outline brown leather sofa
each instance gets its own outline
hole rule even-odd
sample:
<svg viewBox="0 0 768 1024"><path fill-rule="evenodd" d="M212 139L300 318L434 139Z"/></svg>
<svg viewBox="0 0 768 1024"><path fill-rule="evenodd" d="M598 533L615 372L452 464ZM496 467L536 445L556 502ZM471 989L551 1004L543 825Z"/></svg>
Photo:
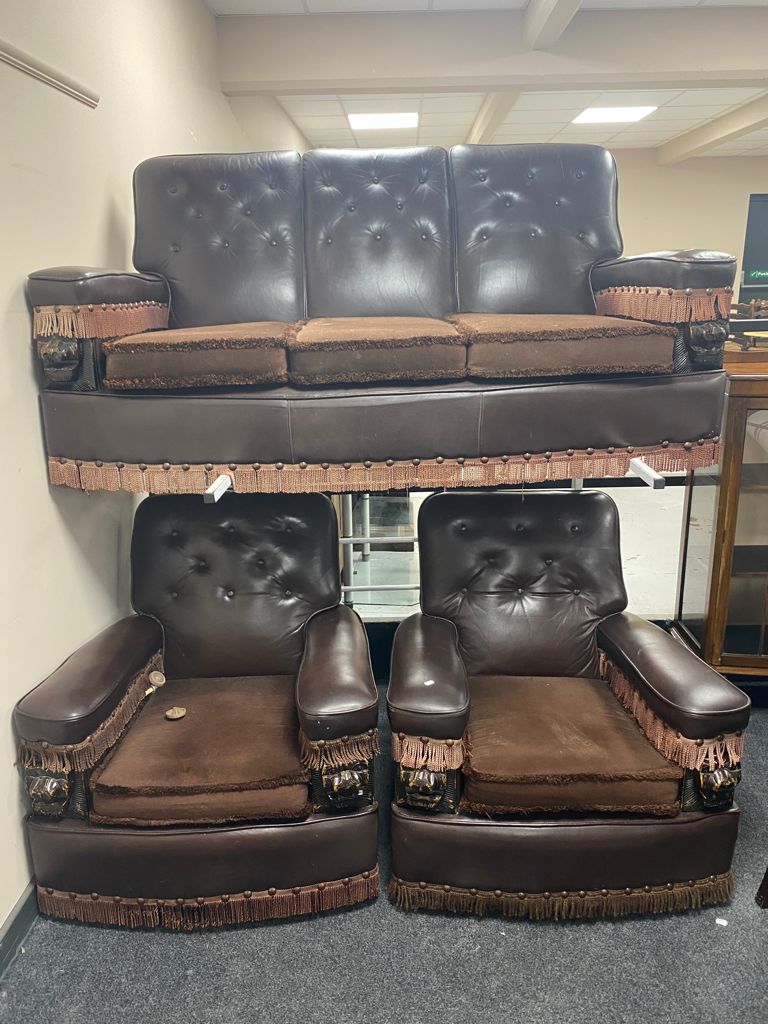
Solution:
<svg viewBox="0 0 768 1024"><path fill-rule="evenodd" d="M669 251L624 259L616 212L617 172L608 151L578 144L388 149L156 157L141 164L135 173L136 231L133 273L66 266L32 273L27 284L43 381L42 413L51 482L76 488L161 493L201 492L223 471L239 492L369 491L408 487L457 487L623 475L635 454L663 473L716 462L723 400L722 352L735 268L734 257L703 250Z"/></svg>
<svg viewBox="0 0 768 1024"><path fill-rule="evenodd" d="M611 499L600 492L440 493L423 503L419 520L422 612L403 621L395 635L388 703L397 776L392 815L392 897L404 909L424 908L536 918L599 917L697 907L727 900L732 892L731 863L740 812L733 802L749 709L749 698L661 629L627 612L620 557L618 513Z"/></svg>
<svg viewBox="0 0 768 1024"><path fill-rule="evenodd" d="M373 758L377 750L377 698L363 625L352 610L340 604L336 519L326 496L229 495L210 505L191 495L148 498L137 510L131 553L134 615L120 620L89 641L17 705L13 719L20 739L19 758L32 807L27 828L41 912L68 919L133 927L158 926L183 929L249 922L348 906L378 895L377 810L373 793Z"/></svg>

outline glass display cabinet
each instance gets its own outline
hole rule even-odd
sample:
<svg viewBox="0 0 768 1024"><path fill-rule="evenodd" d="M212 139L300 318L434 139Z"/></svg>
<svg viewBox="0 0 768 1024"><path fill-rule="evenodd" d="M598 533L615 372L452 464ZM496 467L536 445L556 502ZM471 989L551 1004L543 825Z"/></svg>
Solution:
<svg viewBox="0 0 768 1024"><path fill-rule="evenodd" d="M701 655L704 660L722 672L768 677L768 367L736 365L729 368L728 394L721 465L696 470L688 474L685 503L675 632Z"/></svg>

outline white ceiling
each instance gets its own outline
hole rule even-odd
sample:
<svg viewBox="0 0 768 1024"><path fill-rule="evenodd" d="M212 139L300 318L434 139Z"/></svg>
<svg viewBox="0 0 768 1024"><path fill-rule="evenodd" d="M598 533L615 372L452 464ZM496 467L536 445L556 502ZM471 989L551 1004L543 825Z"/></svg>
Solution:
<svg viewBox="0 0 768 1024"><path fill-rule="evenodd" d="M524 9L529 0L448 0L206 0L208 6L216 15L301 14L376 12L468 11ZM582 10L671 9L685 7L765 7L768 0L583 0Z"/></svg>
<svg viewBox="0 0 768 1024"><path fill-rule="evenodd" d="M761 96L768 95L763 89L735 88L593 92L577 91L523 92L491 141L497 143L548 142L583 142L606 145L612 149L631 148L653 148ZM276 97L313 147L361 147L432 145L452 146L464 141L483 99L483 93L378 94L282 96ZM659 109L636 124L572 125L573 118L588 106L629 106L633 105L657 105ZM361 112L401 112L417 110L419 114L419 128L384 132L350 130L346 114ZM768 154L768 128L713 150L713 155Z"/></svg>

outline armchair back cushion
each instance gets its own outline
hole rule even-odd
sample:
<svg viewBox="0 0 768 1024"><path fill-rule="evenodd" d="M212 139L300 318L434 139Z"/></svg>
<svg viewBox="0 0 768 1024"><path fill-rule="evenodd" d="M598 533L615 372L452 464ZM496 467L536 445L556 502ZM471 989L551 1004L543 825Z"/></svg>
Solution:
<svg viewBox="0 0 768 1024"><path fill-rule="evenodd" d="M304 649L304 625L313 613L340 603L336 516L330 500L322 494L256 495L225 495L217 504L205 504L198 495L153 496L142 503L136 513L131 554L134 607L159 620L165 633L165 672L170 678L292 675L296 673Z"/></svg>
<svg viewBox="0 0 768 1024"><path fill-rule="evenodd" d="M422 610L427 614L448 619L456 623L460 651L469 675L548 676L594 676L598 675L597 624L604 618L627 607L620 559L618 510L610 497L598 492L468 493L441 493L425 501L419 516Z"/></svg>
<svg viewBox="0 0 768 1024"><path fill-rule="evenodd" d="M459 145L450 150L451 176L455 196L459 309L464 312L523 313L595 313L595 305L590 282L592 265L621 254L622 242L617 216L617 176L613 156L602 147L587 145L527 145L487 146Z"/></svg>
<svg viewBox="0 0 768 1024"><path fill-rule="evenodd" d="M136 218L134 262L137 269L162 274L171 288L171 326L184 327L265 321L293 322L304 316L302 215L301 210L301 157L297 152L277 152L154 157L138 165L133 178Z"/></svg>
<svg viewBox="0 0 768 1024"><path fill-rule="evenodd" d="M447 181L447 152L437 147L380 150L317 150L304 155L304 191L306 240L308 317L375 316L441 317L455 310L453 243Z"/></svg>

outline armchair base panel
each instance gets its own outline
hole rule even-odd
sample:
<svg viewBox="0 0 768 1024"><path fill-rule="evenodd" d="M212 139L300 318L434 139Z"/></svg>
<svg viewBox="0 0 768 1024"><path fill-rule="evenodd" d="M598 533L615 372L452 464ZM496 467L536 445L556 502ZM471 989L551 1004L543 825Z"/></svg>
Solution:
<svg viewBox="0 0 768 1024"><path fill-rule="evenodd" d="M305 821L172 829L96 826L74 819L54 821L29 818L27 824L41 912L66 919L133 927L162 927L186 930L318 912L375 898L378 890L377 855L377 805L343 815L312 814Z"/></svg>
<svg viewBox="0 0 768 1024"><path fill-rule="evenodd" d="M405 909L434 908L470 913L496 912L519 917L558 917L609 916L690 908L728 901L732 891L730 868L738 827L738 808L715 814L684 812L674 818L628 817L544 817L493 822L461 814L435 816L392 806L392 898Z"/></svg>

